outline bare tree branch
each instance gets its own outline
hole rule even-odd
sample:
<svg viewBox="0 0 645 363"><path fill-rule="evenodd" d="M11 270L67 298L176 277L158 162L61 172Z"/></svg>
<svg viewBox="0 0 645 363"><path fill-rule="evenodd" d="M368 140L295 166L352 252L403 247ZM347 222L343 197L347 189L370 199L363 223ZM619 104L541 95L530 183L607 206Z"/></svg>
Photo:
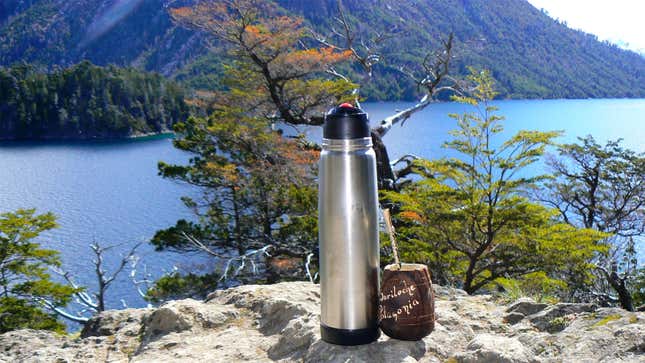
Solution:
<svg viewBox="0 0 645 363"><path fill-rule="evenodd" d="M89 246L97 258L93 260L95 274L97 281L97 291L93 294L94 298L79 285L75 281L69 272L59 268L52 268L53 272L59 275L72 287L77 290L74 294L75 302L79 305L85 307L76 314L71 313L47 300L41 299L40 303L55 313L66 319L78 322L86 322L89 318L83 315L88 313L92 315L101 312L105 310L106 291L117 277L123 270L126 264L134 258L136 249L142 244L140 242L136 244L122 257L113 273L110 275L104 270L104 253L117 246L102 247L96 241Z"/></svg>
<svg viewBox="0 0 645 363"><path fill-rule="evenodd" d="M51 302L45 299L39 299L38 301L45 307L60 316L66 319L79 323L86 323L90 319L84 316L74 315L55 305Z"/></svg>

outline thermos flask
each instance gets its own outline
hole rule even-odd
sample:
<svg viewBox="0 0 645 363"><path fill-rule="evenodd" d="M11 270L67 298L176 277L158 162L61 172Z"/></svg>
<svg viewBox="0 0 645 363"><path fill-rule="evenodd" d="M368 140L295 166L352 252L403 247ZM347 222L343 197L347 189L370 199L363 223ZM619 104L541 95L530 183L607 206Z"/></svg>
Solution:
<svg viewBox="0 0 645 363"><path fill-rule="evenodd" d="M379 262L378 208L376 160L372 145L367 115L360 109L346 103L332 109L326 114L323 129L323 137L319 168L319 249L321 297L321 338L330 343L344 345L366 344L378 339L380 333L378 328Z"/></svg>

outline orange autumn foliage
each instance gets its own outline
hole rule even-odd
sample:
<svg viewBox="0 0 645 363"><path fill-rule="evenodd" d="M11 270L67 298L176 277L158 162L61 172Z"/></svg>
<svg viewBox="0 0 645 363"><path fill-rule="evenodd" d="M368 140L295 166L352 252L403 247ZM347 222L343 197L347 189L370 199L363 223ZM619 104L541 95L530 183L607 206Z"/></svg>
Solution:
<svg viewBox="0 0 645 363"><path fill-rule="evenodd" d="M412 211L402 211L399 215L401 218L406 219L411 221L420 222L420 223L424 221L423 217L417 213Z"/></svg>
<svg viewBox="0 0 645 363"><path fill-rule="evenodd" d="M346 80L336 79L330 80L327 71L334 65L348 60L353 53L329 47L305 47L304 44L317 44L310 39L301 18L286 16L271 2L255 0L219 0L171 10L171 17L181 25L202 31L226 44L235 61L227 70L228 79L234 80L226 94L218 99L215 109L231 104L254 110L258 114L268 118L278 117L288 124L309 124L321 122L321 114L332 104L352 99L355 86ZM314 114L318 121L311 121Z"/></svg>

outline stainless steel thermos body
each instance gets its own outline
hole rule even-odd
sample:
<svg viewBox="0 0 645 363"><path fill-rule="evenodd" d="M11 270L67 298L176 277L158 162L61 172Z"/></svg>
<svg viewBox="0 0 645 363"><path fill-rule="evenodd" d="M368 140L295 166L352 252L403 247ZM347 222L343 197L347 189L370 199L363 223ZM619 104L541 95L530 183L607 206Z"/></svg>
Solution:
<svg viewBox="0 0 645 363"><path fill-rule="evenodd" d="M321 296L321 333L322 339L335 344L352 345L368 343L377 339L379 335L377 315L379 288L379 263L378 206L376 160L372 146L366 114L345 103L329 112L326 117L319 168L319 249Z"/></svg>

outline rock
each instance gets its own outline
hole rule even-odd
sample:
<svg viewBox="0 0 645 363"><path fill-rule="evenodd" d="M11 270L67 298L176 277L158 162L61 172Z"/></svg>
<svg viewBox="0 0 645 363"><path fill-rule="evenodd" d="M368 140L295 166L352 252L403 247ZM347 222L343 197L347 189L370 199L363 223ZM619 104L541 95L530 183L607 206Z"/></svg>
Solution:
<svg viewBox="0 0 645 363"><path fill-rule="evenodd" d="M151 313L152 309L127 309L123 310L112 310L106 311L90 319L81 331L80 338L105 337L96 341L110 346L106 347L108 352L117 351L127 356L133 354L138 348L140 344L139 337L142 330L145 317ZM91 339L84 339L90 342ZM101 354L97 352L96 355Z"/></svg>
<svg viewBox="0 0 645 363"><path fill-rule="evenodd" d="M259 328L265 334L269 335L277 333L284 329L290 321L296 317L306 315L318 315L320 310L319 301L319 286L304 282L293 282L289 284L285 283L269 285L245 285L233 289L216 291L208 295L206 302L233 305L238 308L247 309L255 313L260 324Z"/></svg>
<svg viewBox="0 0 645 363"><path fill-rule="evenodd" d="M148 341L153 338L173 332L181 332L186 330L207 329L215 329L221 326L231 319L236 318L237 312L230 307L217 305L213 306L206 305L202 302L191 299L172 301L147 314L143 318L143 327L142 331L144 341Z"/></svg>
<svg viewBox="0 0 645 363"><path fill-rule="evenodd" d="M453 357L457 362L464 363L527 363L538 362L533 358L533 354L517 339L487 334L479 334L466 347L467 352L459 353Z"/></svg>
<svg viewBox="0 0 645 363"><path fill-rule="evenodd" d="M505 322L509 324L515 324L524 319L525 315L524 315L520 313L512 312L507 314L506 314L503 319L504 321Z"/></svg>
<svg viewBox="0 0 645 363"><path fill-rule="evenodd" d="M93 336L108 336L113 335L120 331L134 336L140 331L143 316L150 312L150 309L127 309L123 310L114 310L106 311L103 313L92 318L86 323L81 332L81 337L85 338Z"/></svg>
<svg viewBox="0 0 645 363"><path fill-rule="evenodd" d="M541 331L546 331L553 333L564 330L569 325L572 320L575 320L575 314L594 311L597 307L593 304L558 303L528 317L529 320L535 328Z"/></svg>
<svg viewBox="0 0 645 363"><path fill-rule="evenodd" d="M535 302L532 298L520 298L510 305L506 310L506 314L503 319L505 323L511 324L515 324L521 321L525 316L535 314L545 309L549 304L539 303Z"/></svg>
<svg viewBox="0 0 645 363"><path fill-rule="evenodd" d="M544 332L525 332L517 338L533 351L538 352L540 357L548 361L617 362L642 362L645 354L645 331L641 322L643 316L616 308L602 308L589 313L574 314L575 318L562 331L555 334L551 334Z"/></svg>
<svg viewBox="0 0 645 363"><path fill-rule="evenodd" d="M99 361L112 362L127 361L130 352L122 351L109 340L104 337L93 337L82 339L73 339L69 337L46 331L24 330L19 330L6 333L0 335L0 361L5 362L88 362Z"/></svg>
<svg viewBox="0 0 645 363"><path fill-rule="evenodd" d="M304 282L290 282L271 285L249 285L213 292L206 301L188 300L172 301L154 309L133 309L103 312L88 323L80 337L64 336L49 332L22 330L0 334L0 361L55 362L107 361L112 362L191 362L199 361L300 362L421 362L430 363L450 361L469 362L601 362L608 361L639 362L645 353L645 313L612 308L597 309L590 304L560 304L541 307L530 300L520 300L507 307L498 303L489 295L470 296L458 289L435 286L437 323L432 334L417 342L398 341L384 336L372 344L354 347L335 346L320 340L319 323L319 286ZM520 319L516 324L509 325L514 319Z"/></svg>
<svg viewBox="0 0 645 363"><path fill-rule="evenodd" d="M542 303L536 303L533 299L529 298L520 298L509 306L506 311L508 313L514 313L521 314L525 316L534 314L539 312L545 309L549 305Z"/></svg>

